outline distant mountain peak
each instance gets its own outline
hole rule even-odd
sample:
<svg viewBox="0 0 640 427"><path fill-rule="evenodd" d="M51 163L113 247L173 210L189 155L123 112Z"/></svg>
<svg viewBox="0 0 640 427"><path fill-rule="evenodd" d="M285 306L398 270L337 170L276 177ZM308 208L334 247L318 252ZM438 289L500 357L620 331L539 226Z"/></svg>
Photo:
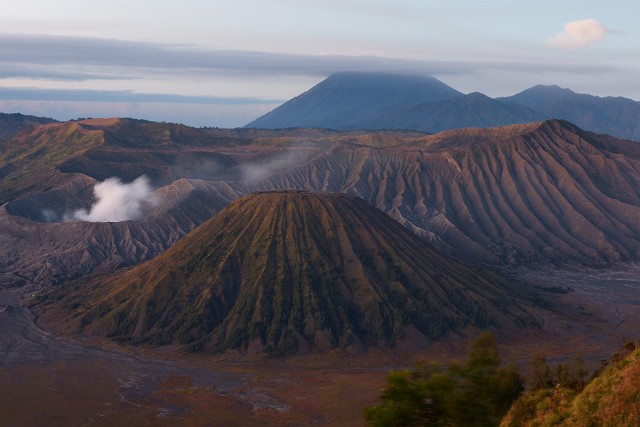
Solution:
<svg viewBox="0 0 640 427"><path fill-rule="evenodd" d="M522 92L535 91L545 91L549 93L551 92L558 93L562 92L563 93L575 93L575 92L567 88L563 88L557 85L548 85L538 84Z"/></svg>
<svg viewBox="0 0 640 427"><path fill-rule="evenodd" d="M366 117L382 109L401 104L416 104L454 98L464 95L435 78L430 76L377 72L343 72L333 74L309 90L287 102L274 110L248 124L246 127L262 128L315 127L338 129L356 129L361 117Z"/></svg>
<svg viewBox="0 0 640 427"><path fill-rule="evenodd" d="M477 91L467 94L466 96L470 98L488 99L492 99L491 98L483 93Z"/></svg>
<svg viewBox="0 0 640 427"><path fill-rule="evenodd" d="M491 98L479 92L473 92L465 95L446 85L433 77L390 73L344 72L334 74L314 87L247 125L256 128L299 128L312 127L345 130L365 129L369 130L398 129L435 133L445 130L473 127L492 127L531 122L552 118L560 118L568 120L587 130L633 140L640 140L640 103L627 98L617 97L600 97L578 93L555 85L536 85L510 97Z"/></svg>
<svg viewBox="0 0 640 427"><path fill-rule="evenodd" d="M532 87L505 99L518 104L523 105L536 110L543 111L547 111L557 102L564 97L569 95L576 94L572 90L560 87L556 85L541 85L541 84Z"/></svg>

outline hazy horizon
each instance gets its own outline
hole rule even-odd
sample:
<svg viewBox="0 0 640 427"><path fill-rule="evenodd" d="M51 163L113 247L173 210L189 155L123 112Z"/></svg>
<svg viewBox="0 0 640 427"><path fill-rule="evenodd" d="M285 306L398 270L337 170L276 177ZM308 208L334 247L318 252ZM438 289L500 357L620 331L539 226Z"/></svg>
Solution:
<svg viewBox="0 0 640 427"><path fill-rule="evenodd" d="M443 3L432 1L403 0L396 2L353 0L331 0L322 2L279 0L264 2L241 0L228 4L190 0L180 2L162 1L113 2L98 4L69 0L60 0L53 9L50 2L38 0L14 4L0 19L3 31L0 35L0 111L26 113L66 120L81 117L130 117L177 122L195 126L237 127L245 124L339 71L380 71L432 75L463 93L479 91L493 97L512 95L538 84L555 85L599 96L622 96L640 101L640 90L635 83L640 71L640 37L635 29L635 12L640 12L640 5L633 3L618 8L595 0L557 2L537 0L518 2L495 0L479 3L459 0Z"/></svg>

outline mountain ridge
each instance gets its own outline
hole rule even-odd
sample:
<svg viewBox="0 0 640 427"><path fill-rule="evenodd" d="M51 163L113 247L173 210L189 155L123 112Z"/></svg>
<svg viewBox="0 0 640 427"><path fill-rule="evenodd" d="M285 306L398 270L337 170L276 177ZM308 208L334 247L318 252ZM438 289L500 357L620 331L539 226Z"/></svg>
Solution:
<svg viewBox="0 0 640 427"><path fill-rule="evenodd" d="M443 250L474 262L505 266L562 264L600 266L640 259L640 175L640 146L636 143L585 131L565 121L549 121L487 129L482 128L448 131L433 135L413 132L371 131L340 132L314 129L264 130L247 129L231 130L188 129L168 124L129 122L100 127L96 123L76 135L79 141L90 132L114 133L115 143L90 136L86 152L64 151L78 122L55 126L48 139L26 138L27 131L10 140L26 142L23 173L45 164L44 174L34 174L30 188L11 198L0 210L0 267L3 283L60 283L90 272L131 266L156 255L240 196L257 191L295 189L345 193L362 198ZM66 212L90 208L93 202L92 188L96 182L114 174L132 179L149 170L156 172L153 191L159 203L136 220L117 223L61 222ZM43 145L59 154L58 167L30 156ZM143 133L146 139L127 148L128 137Z"/></svg>
<svg viewBox="0 0 640 427"><path fill-rule="evenodd" d="M410 80L402 81L404 75L395 75L395 85L404 89L396 91L383 102L369 102L377 89L375 85L361 88L349 81L342 81L340 91L324 90L330 82L340 79L340 74L330 76L324 81L245 126L260 128L318 127L347 130L362 129L403 129L434 133L446 130L478 126L490 127L552 119L561 119L570 121L585 129L598 133L609 134L621 138L640 141L640 102L621 97L601 97L578 93L555 86L537 85L512 96L493 98L475 92L465 95L447 86L452 92L445 98L420 100L414 96L403 97L403 93L407 93L406 87L413 85L418 93L418 86ZM349 93L350 103L355 98L363 100L359 108L346 107L344 93ZM362 72L350 74L365 80L369 74ZM314 119L326 110L333 112L320 120Z"/></svg>
<svg viewBox="0 0 640 427"><path fill-rule="evenodd" d="M23 129L30 126L37 126L43 124L56 123L57 121L51 118L42 117L17 113L0 113L0 142L7 139L21 131ZM1 142L0 147L2 147Z"/></svg>
<svg viewBox="0 0 640 427"><path fill-rule="evenodd" d="M432 133L438 133L443 131L462 128L483 127L494 127L533 122L541 119L541 115L525 106L512 102L498 101L478 92L474 92L467 95L445 100L403 107L395 106L381 111L366 121L359 122L358 127L365 129L409 129Z"/></svg>

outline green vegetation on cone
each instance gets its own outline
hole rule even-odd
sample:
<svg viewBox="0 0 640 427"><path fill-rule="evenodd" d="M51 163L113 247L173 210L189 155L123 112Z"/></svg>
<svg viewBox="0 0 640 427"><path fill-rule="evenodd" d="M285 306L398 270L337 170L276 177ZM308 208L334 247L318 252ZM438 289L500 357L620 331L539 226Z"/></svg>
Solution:
<svg viewBox="0 0 640 427"><path fill-rule="evenodd" d="M160 256L125 273L73 288L60 289L60 304L70 315L70 323L87 334L108 336L117 341L158 345L183 344L189 349L218 352L233 349L280 354L329 350L336 347L356 351L372 346L387 347L403 337L425 344L452 331L463 332L472 328L496 327L506 332L535 325L535 320L523 307L528 303L509 281L490 271L470 267L441 254L416 235L364 201L342 194L295 192L258 192L237 200Z"/></svg>

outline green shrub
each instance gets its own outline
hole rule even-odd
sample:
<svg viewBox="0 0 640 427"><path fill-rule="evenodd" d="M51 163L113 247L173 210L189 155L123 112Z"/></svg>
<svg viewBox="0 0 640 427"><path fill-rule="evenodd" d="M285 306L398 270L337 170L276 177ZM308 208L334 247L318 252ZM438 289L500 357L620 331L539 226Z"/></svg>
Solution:
<svg viewBox="0 0 640 427"><path fill-rule="evenodd" d="M497 426L501 419L524 389L524 380L513 367L502 368L495 339L491 334L485 333L474 342L464 364L455 363L445 366L437 364L422 366L410 371L393 371L388 378L389 384L381 396L382 405L366 408L366 418L371 426L383 426Z"/></svg>

